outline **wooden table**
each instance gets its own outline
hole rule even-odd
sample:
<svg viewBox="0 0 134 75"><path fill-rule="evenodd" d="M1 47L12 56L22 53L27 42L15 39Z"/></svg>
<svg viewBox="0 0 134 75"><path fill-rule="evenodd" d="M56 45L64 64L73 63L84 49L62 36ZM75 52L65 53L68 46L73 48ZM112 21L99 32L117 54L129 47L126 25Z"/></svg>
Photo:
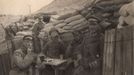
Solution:
<svg viewBox="0 0 134 75"><path fill-rule="evenodd" d="M54 70L55 71L55 75L58 75L58 69L56 68L54 68L55 67L63 64L67 62L67 60L61 59L55 59L49 58L45 58L43 62L44 63L47 65L48 65L52 66Z"/></svg>

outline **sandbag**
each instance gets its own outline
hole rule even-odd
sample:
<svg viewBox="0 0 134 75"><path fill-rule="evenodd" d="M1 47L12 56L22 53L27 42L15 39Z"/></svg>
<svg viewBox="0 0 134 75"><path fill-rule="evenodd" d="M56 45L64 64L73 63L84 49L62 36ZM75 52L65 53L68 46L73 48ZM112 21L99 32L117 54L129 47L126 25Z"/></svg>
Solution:
<svg viewBox="0 0 134 75"><path fill-rule="evenodd" d="M128 9L127 11L128 7L129 4L126 4L124 5L120 8L119 13L121 16L128 16Z"/></svg>
<svg viewBox="0 0 134 75"><path fill-rule="evenodd" d="M71 30L72 26L69 26L67 25L65 26L61 29L67 30Z"/></svg>
<svg viewBox="0 0 134 75"><path fill-rule="evenodd" d="M52 26L54 26L54 24L53 23L49 23L45 25L44 28Z"/></svg>
<svg viewBox="0 0 134 75"><path fill-rule="evenodd" d="M84 5L85 8L90 7L92 7L90 6L98 2L100 0L87 0L86 4L87 2L87 4Z"/></svg>
<svg viewBox="0 0 134 75"><path fill-rule="evenodd" d="M61 23L55 26L57 28L61 28L65 26L66 25L68 24L65 23Z"/></svg>
<svg viewBox="0 0 134 75"><path fill-rule="evenodd" d="M59 20L52 18L50 18L50 22L52 23L53 22L57 22Z"/></svg>
<svg viewBox="0 0 134 75"><path fill-rule="evenodd" d="M31 35L33 34L32 31L20 31L16 33L16 36L20 36Z"/></svg>
<svg viewBox="0 0 134 75"><path fill-rule="evenodd" d="M85 8L84 6L73 6L73 9L77 10L79 12L83 11Z"/></svg>
<svg viewBox="0 0 134 75"><path fill-rule="evenodd" d="M91 16L91 13L89 13L84 17L88 20Z"/></svg>
<svg viewBox="0 0 134 75"><path fill-rule="evenodd" d="M85 18L81 18L81 19L74 21L66 25L70 26L74 26L81 23L81 22L85 22L87 20Z"/></svg>
<svg viewBox="0 0 134 75"><path fill-rule="evenodd" d="M74 16L78 14L79 14L76 10L72 10L70 11L62 12L57 15L53 15L52 18L59 20L63 20L72 16Z"/></svg>
<svg viewBox="0 0 134 75"><path fill-rule="evenodd" d="M72 27L73 30L75 30L80 27L87 25L89 23L86 21L84 21L79 24Z"/></svg>
<svg viewBox="0 0 134 75"><path fill-rule="evenodd" d="M126 8L129 14L129 15L134 16L134 0L131 4L130 2Z"/></svg>
<svg viewBox="0 0 134 75"><path fill-rule="evenodd" d="M129 25L134 25L134 17L130 15L126 17L125 18L125 23L127 23Z"/></svg>
<svg viewBox="0 0 134 75"><path fill-rule="evenodd" d="M58 20L54 22L53 23L54 27L55 26L61 23L64 23L64 20Z"/></svg>
<svg viewBox="0 0 134 75"><path fill-rule="evenodd" d="M62 33L70 32L72 30L65 30L61 28L56 28L59 32L59 33L63 34Z"/></svg>
<svg viewBox="0 0 134 75"><path fill-rule="evenodd" d="M73 21L78 20L85 17L81 16L83 15L77 14L79 15L73 16L71 17L66 19L64 22L69 23Z"/></svg>
<svg viewBox="0 0 134 75"><path fill-rule="evenodd" d="M74 29L75 31L79 31L89 27L89 25L87 24L82 26L81 26Z"/></svg>
<svg viewBox="0 0 134 75"><path fill-rule="evenodd" d="M82 11L79 13L83 16L85 16L90 12L86 9Z"/></svg>

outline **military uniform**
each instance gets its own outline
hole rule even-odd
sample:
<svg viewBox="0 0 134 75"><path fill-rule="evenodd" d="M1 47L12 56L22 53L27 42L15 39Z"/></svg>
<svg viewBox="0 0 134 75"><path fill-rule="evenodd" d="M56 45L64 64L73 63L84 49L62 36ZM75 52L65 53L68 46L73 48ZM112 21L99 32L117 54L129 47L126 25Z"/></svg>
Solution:
<svg viewBox="0 0 134 75"><path fill-rule="evenodd" d="M89 32L85 34L84 39L81 45L81 51L79 53L82 57L82 58L79 63L80 64L79 67L77 67L74 73L74 75L91 75L89 74L94 75L101 75L101 69L100 65L101 67L100 61L98 61L99 59L100 58L96 56L100 54L99 51L100 53L100 36L101 36L100 34L101 30L100 32L101 28L97 25L92 25L90 26L89 27Z"/></svg>
<svg viewBox="0 0 134 75"><path fill-rule="evenodd" d="M32 30L34 34L38 35L42 28L44 27L45 23L41 22L43 21L38 21L40 22L35 23L31 29Z"/></svg>
<svg viewBox="0 0 134 75"><path fill-rule="evenodd" d="M9 75L30 75L29 70L29 68L34 60L34 57L32 53L30 54L26 54L21 50L23 49L18 49L20 50L17 50L14 52L12 60L13 60L13 65L12 70L11 70Z"/></svg>
<svg viewBox="0 0 134 75"><path fill-rule="evenodd" d="M64 50L63 43L59 41L55 41L49 40L51 41L48 41L44 47L42 52L46 55L45 56L52 58L55 58L60 59L60 55L63 54L63 48ZM40 70L40 75L55 75L55 73L59 75L59 71L56 70L56 73L53 67L49 65L46 65L44 69Z"/></svg>
<svg viewBox="0 0 134 75"><path fill-rule="evenodd" d="M40 20L37 24L36 22L31 29L33 33L34 41L35 42L34 45L34 49L39 51L35 51L38 53L42 52L41 51L41 45L39 37L38 39L39 32L40 32L43 27L44 29L44 25L46 25L42 22Z"/></svg>
<svg viewBox="0 0 134 75"><path fill-rule="evenodd" d="M58 58L59 60L61 53L63 56L64 52L64 47L62 42L60 41L53 41L52 40L48 41L48 42L45 46L43 50L44 54L48 57L54 58Z"/></svg>

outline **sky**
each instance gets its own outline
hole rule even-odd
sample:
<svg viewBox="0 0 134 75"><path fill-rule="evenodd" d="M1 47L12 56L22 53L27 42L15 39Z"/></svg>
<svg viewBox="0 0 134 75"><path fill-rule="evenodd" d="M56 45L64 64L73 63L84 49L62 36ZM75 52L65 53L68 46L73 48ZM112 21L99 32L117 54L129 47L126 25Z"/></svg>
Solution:
<svg viewBox="0 0 134 75"><path fill-rule="evenodd" d="M38 10L46 5L47 5L53 1L54 0L0 0L0 14L6 14L21 15L26 15L30 13L31 12L32 13Z"/></svg>

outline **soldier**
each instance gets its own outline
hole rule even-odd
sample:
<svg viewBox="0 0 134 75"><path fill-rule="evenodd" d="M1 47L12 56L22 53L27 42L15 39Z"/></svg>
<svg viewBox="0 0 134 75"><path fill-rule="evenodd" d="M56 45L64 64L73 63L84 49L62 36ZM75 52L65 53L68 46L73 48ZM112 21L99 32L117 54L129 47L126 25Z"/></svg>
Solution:
<svg viewBox="0 0 134 75"><path fill-rule="evenodd" d="M45 55L47 57L55 59L55 58L58 59L62 59L63 57L63 55L64 51L63 53L64 49L63 44L59 39L59 32L56 28L52 28L49 33L51 39L48 41L44 47L43 52ZM56 74L56 75L60 73L59 70L53 71L55 70L51 67L53 66L47 65L45 65L47 66L43 69L41 74L39 75L45 75L45 74L49 75L53 75Z"/></svg>
<svg viewBox="0 0 134 75"><path fill-rule="evenodd" d="M50 19L50 16L46 15L45 16L41 16L38 18L36 18L37 22L38 23L35 23L31 29L35 35L39 35L39 33L41 30L45 25L45 24L49 23Z"/></svg>
<svg viewBox="0 0 134 75"><path fill-rule="evenodd" d="M81 58L79 63L79 67L75 70L74 74L77 75L91 75L89 74L94 75L101 75L101 61L100 63L101 58L100 54L102 54L99 52L103 52L101 50L100 43L101 31L101 27L99 27L98 23L99 23L98 19L94 17L93 17L88 21L90 22L89 31L89 32L85 34L84 39L80 48L81 50L79 54Z"/></svg>
<svg viewBox="0 0 134 75"><path fill-rule="evenodd" d="M31 74L29 70L32 65L32 62L33 64L35 57L36 59L36 54L34 52L33 45L33 41L32 43L33 39L31 36L27 35L28 36L24 36L23 39L23 44L21 48L15 51L14 52L12 60L13 58L13 65L12 69L9 74L10 75L30 75Z"/></svg>
<svg viewBox="0 0 134 75"><path fill-rule="evenodd" d="M41 51L41 46L40 39L38 37L39 34L42 29L43 27L44 29L45 24L47 24L50 20L50 16L49 16L45 15L47 16L42 16L38 18L37 19L38 22L34 24L34 25L31 29L34 34L33 34L35 45L34 43L34 48L39 51L38 52L39 54ZM45 20L44 21L44 19L45 19Z"/></svg>
<svg viewBox="0 0 134 75"><path fill-rule="evenodd" d="M52 58L59 58L63 57L63 53L64 49L63 51L63 45L62 41L59 40L59 35L60 37L59 32L56 28L52 28L49 33L50 37L51 37L50 42L49 40L45 46L43 51L46 56Z"/></svg>
<svg viewBox="0 0 134 75"><path fill-rule="evenodd" d="M41 31L38 37L39 37L41 45L41 50L43 50L43 48L47 42L48 40L48 33L44 31Z"/></svg>

